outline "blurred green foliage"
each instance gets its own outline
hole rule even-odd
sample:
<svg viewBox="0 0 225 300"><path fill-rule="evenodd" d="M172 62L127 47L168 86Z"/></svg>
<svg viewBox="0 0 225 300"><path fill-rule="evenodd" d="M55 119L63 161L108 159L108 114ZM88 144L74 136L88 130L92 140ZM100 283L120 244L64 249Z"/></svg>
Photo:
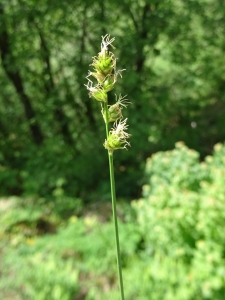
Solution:
<svg viewBox="0 0 225 300"><path fill-rule="evenodd" d="M225 224L224 206L225 202L225 188L224 184L225 172L225 145L219 144L215 145L213 157L208 156L204 162L199 163L197 159L199 154L193 150L188 149L183 143L177 143L175 150L155 154L147 161L146 172L150 175L148 184L144 186L143 193L144 198L134 203L137 214L137 225L143 239L143 258L150 261L143 272L152 283L151 288L153 292L150 299L182 299L186 300L195 299L223 299L225 294L225 242L223 231Z"/></svg>
<svg viewBox="0 0 225 300"><path fill-rule="evenodd" d="M129 204L119 205L118 212L120 219L119 223L125 292L126 298L132 300L160 300L223 300L225 293L225 239L224 235L225 217L224 207L225 203L225 144L216 143L212 157L208 155L204 161L199 162L199 153L190 149L182 142L177 142L174 150L155 153L146 162L146 183L143 187L143 197ZM117 284L116 258L114 246L114 231L107 205L103 204L95 209L88 209L80 218L80 199L74 199L74 212L69 218L64 219L55 208L40 200L25 199L20 201L14 198L0 200L0 252L2 264L1 268L0 299L71 300L119 299ZM40 227L45 225L45 233ZM27 203L21 208L21 202Z"/></svg>
<svg viewBox="0 0 225 300"><path fill-rule="evenodd" d="M154 1L144 0L82 1L76 0L54 1L44 0L37 4L34 0L2 0L0 6L0 53L1 57L0 78L1 87L0 102L0 195L20 195L52 198L59 181L63 180L62 188L66 196L78 197L91 202L109 198L108 170L106 153L102 145L104 141L104 128L98 105L93 99L89 99L84 85L86 81L85 77L93 56L100 50L101 36L109 33L117 38L115 42L118 69L126 69L115 91L111 93L111 100L115 93L127 95L132 104L124 117L129 117L132 148L116 155L115 161L116 165L117 189L121 197L133 198L139 196L143 182L144 160L154 152L172 149L175 142L181 140L200 153L201 158L211 153L214 144L225 140L225 85L224 46L225 42L224 19L225 3L218 0L170 0Z"/></svg>

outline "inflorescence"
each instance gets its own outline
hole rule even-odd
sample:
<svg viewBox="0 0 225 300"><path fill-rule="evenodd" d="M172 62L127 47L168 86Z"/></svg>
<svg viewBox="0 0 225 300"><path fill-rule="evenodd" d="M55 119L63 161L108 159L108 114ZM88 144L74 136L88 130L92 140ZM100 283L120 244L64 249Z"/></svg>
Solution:
<svg viewBox="0 0 225 300"><path fill-rule="evenodd" d="M93 71L89 71L87 78L89 82L85 85L89 92L89 96L100 102L102 109L102 113L105 123L114 122L112 129L110 130L106 139L103 145L107 149L112 153L114 150L127 148L125 147L130 145L127 139L131 136L126 131L128 127L126 123L128 119L123 120L122 109L127 107L129 103L126 98L119 95L118 99L116 98L116 103L112 105L108 105L108 97L107 93L113 89L116 82L118 76L122 77L121 73L125 70L116 70L116 59L113 53L109 51L109 46L114 47L112 44L114 42L115 38L110 39L110 35L108 34L102 37L101 50L98 54L98 56L93 57L93 61L91 65L94 69ZM90 78L91 76L98 80L95 85Z"/></svg>

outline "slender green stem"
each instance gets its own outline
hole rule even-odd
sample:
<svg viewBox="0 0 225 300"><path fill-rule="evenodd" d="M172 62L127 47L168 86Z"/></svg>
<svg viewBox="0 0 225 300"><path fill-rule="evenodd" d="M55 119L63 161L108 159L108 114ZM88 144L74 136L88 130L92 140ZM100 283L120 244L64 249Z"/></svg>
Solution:
<svg viewBox="0 0 225 300"><path fill-rule="evenodd" d="M117 217L116 206L116 202L115 183L114 176L113 157L113 153L110 153L110 151L108 151L109 160L110 174L111 191L112 201L113 218L114 222L115 232L116 245L117 253L117 262L119 279L121 296L121 300L124 300L124 294L123 281L122 272L121 259L120 250L119 235Z"/></svg>
<svg viewBox="0 0 225 300"><path fill-rule="evenodd" d="M109 162L110 176L111 193L112 201L112 205L113 217L115 233L115 237L117 254L117 262L119 281L121 297L121 300L124 300L124 293L123 282L122 271L121 258L120 251L119 234L117 216L116 205L116 201L115 182L114 175L113 156L113 152L109 150L108 151ZM104 103L104 109L106 113L105 116L106 131L107 139L109 134L108 121L108 108L107 103Z"/></svg>
<svg viewBox="0 0 225 300"><path fill-rule="evenodd" d="M108 105L108 101L106 102L104 102L104 108L105 114L105 118L106 132L106 137L108 140L109 130L109 125L108 127L109 120L108 122L109 118Z"/></svg>

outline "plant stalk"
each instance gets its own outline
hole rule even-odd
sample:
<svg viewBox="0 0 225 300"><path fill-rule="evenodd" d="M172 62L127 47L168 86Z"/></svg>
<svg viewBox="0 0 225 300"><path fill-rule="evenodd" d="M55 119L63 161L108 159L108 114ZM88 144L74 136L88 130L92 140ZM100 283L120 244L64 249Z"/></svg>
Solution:
<svg viewBox="0 0 225 300"><path fill-rule="evenodd" d="M116 200L115 183L114 174L113 155L113 151L108 150L109 165L110 173L111 196L112 202L113 220L114 224L115 236L116 247L117 253L117 266L118 270L119 282L121 296L121 300L124 300L124 293L123 282L122 271L121 258L120 249L119 234L117 217L116 204ZM107 139L109 134L108 121L108 107L107 103L108 102L104 103L104 107L106 114L106 118L105 122L106 126L106 133Z"/></svg>
<svg viewBox="0 0 225 300"><path fill-rule="evenodd" d="M111 191L112 201L113 218L114 222L115 232L116 245L117 253L117 262L119 279L121 296L121 300L124 300L124 296L123 281L122 272L121 259L120 250L119 235L117 218L116 205L115 183L114 176L113 157L113 153L110 153L110 151L108 151L109 160L110 176Z"/></svg>

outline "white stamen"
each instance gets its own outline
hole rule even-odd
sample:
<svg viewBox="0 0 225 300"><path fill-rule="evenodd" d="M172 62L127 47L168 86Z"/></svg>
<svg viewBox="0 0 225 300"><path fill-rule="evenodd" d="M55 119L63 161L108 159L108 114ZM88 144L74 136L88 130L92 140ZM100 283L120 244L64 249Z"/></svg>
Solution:
<svg viewBox="0 0 225 300"><path fill-rule="evenodd" d="M102 53L108 50L108 46L111 45L114 49L114 46L110 44L112 44L114 42L115 38L112 38L110 41L110 36L111 35L107 34L103 37L102 35L101 51Z"/></svg>

